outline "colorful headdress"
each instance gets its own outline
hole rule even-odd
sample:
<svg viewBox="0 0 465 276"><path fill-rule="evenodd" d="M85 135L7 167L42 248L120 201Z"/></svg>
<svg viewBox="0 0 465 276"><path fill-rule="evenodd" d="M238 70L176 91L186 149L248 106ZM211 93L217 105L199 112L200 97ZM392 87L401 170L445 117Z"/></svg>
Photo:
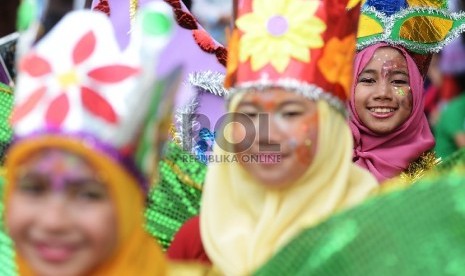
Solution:
<svg viewBox="0 0 465 276"><path fill-rule="evenodd" d="M324 99L339 110L344 110L343 102L347 99L352 76L352 65L355 48L357 25L359 14L359 1L337 0L314 1L296 0L279 0L271 2L266 0L245 0L238 2L235 26L231 40L228 61L228 77L227 84L234 87L233 92L271 87L280 87L297 92L311 99Z"/></svg>
<svg viewBox="0 0 465 276"><path fill-rule="evenodd" d="M438 52L447 44L465 30L465 14L461 13L449 13L446 0L398 0L394 1L374 0L366 0L363 6L360 18L359 28L357 38L357 49L360 50L370 45L380 42L385 42L389 44L402 46L411 53L423 75L426 73L432 53Z"/></svg>
<svg viewBox="0 0 465 276"><path fill-rule="evenodd" d="M131 41L125 50L120 49L114 36L114 30L106 15L89 11L77 11L67 15L20 60L17 88L15 92L16 105L12 118L16 141L14 151L24 151L31 150L31 144L40 147L64 147L72 149L84 146L101 154L105 154L121 164L139 180L143 189L148 190L146 177L151 174L155 164L154 155L156 122L160 115L160 102L165 101L169 86L174 83L176 72L163 79L155 78L155 69L160 53L171 37L174 23L171 10L166 4L155 3L143 10L136 28L132 32Z"/></svg>
<svg viewBox="0 0 465 276"><path fill-rule="evenodd" d="M186 152L190 152L197 156L199 160L206 160L206 152L211 150L213 139L214 127L219 118L226 113L224 96L228 91L223 87L227 52L225 47L216 41L208 34L185 6L181 0L133 0L129 1L111 0L93 0L93 9L103 12L109 16L117 31L118 43L123 47L127 44L137 9L142 8L148 3L155 2L165 2L171 6L176 21L174 37L164 50L161 56L170 56L158 67L158 73L163 74L182 63L184 69L182 79L186 85L180 85L176 104L175 126L172 133L174 139Z"/></svg>

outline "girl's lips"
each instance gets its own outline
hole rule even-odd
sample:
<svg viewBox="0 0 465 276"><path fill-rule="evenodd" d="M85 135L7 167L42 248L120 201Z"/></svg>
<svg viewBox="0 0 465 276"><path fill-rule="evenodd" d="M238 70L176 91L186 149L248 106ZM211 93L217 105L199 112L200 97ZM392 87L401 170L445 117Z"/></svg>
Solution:
<svg viewBox="0 0 465 276"><path fill-rule="evenodd" d="M34 247L39 255L42 259L48 262L56 262L54 263L64 262L70 259L73 254L75 250L73 246L67 245L53 245L45 243L37 243Z"/></svg>
<svg viewBox="0 0 465 276"><path fill-rule="evenodd" d="M389 108L385 108L381 109L382 112L378 112L380 111L380 109L376 108L369 108L368 110L372 116L378 119L384 119L392 117L395 113L396 109Z"/></svg>

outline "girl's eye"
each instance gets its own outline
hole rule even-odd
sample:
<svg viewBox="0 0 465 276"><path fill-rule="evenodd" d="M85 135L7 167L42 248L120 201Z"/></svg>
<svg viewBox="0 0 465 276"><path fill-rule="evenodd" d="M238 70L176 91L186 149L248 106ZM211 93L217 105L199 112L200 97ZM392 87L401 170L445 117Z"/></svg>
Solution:
<svg viewBox="0 0 465 276"><path fill-rule="evenodd" d="M283 117L290 118L300 116L304 113L301 111L285 111L287 112L283 112L282 115Z"/></svg>
<svg viewBox="0 0 465 276"><path fill-rule="evenodd" d="M105 198L105 194L102 192L89 189L88 190L84 189L83 191L79 191L77 195L78 197L78 198L90 201L99 201Z"/></svg>
<svg viewBox="0 0 465 276"><path fill-rule="evenodd" d="M85 181L83 182L79 181L75 183L71 183L70 188L71 186L70 192L72 195L79 199L85 200L88 201L100 201L106 198L107 196L106 189L100 183L91 181L89 182Z"/></svg>
<svg viewBox="0 0 465 276"><path fill-rule="evenodd" d="M367 78L363 77L365 78L360 78L359 81L361 83L365 83L370 84L375 83L375 80L372 78Z"/></svg>
<svg viewBox="0 0 465 276"><path fill-rule="evenodd" d="M42 195L47 192L48 186L46 181L42 179L35 177L25 177L18 182L18 190L26 194L34 196L38 196Z"/></svg>
<svg viewBox="0 0 465 276"><path fill-rule="evenodd" d="M394 80L391 82L395 85L404 85L408 84L408 81L399 79L400 80Z"/></svg>

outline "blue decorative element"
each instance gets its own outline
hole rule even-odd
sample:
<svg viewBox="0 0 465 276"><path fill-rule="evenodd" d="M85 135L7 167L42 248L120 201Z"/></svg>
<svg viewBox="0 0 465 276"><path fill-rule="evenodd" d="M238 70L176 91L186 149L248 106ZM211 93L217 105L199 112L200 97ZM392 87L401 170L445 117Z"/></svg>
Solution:
<svg viewBox="0 0 465 276"><path fill-rule="evenodd" d="M364 6L365 7L374 7L377 11L382 12L389 16L404 9L408 7L408 3L404 0L367 0Z"/></svg>
<svg viewBox="0 0 465 276"><path fill-rule="evenodd" d="M194 153L198 160L199 160L203 163L207 164L208 160L208 157L206 153L213 150L213 145L215 144L215 140L216 132L212 132L208 129L206 128L202 128L199 133L199 139L195 145L194 148Z"/></svg>

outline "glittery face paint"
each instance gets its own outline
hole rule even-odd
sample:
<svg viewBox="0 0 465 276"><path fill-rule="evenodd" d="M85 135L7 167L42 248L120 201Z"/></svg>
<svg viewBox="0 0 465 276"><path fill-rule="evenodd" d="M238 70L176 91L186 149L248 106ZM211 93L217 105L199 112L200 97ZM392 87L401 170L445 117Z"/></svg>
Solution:
<svg viewBox="0 0 465 276"><path fill-rule="evenodd" d="M386 53L382 54L376 54L373 56L373 60L378 60L376 61L382 62L381 70L381 74L380 74L383 79L388 79L397 74L403 74L408 76L408 70L406 64L405 58L396 54L389 53Z"/></svg>
<svg viewBox="0 0 465 276"><path fill-rule="evenodd" d="M409 93L410 92L410 88L404 89L408 91L406 93L403 88L395 88L395 93L400 96L406 96L408 92Z"/></svg>
<svg viewBox="0 0 465 276"><path fill-rule="evenodd" d="M395 61L391 60L386 60L388 61L384 61L381 70L381 76L386 79L395 68L397 67Z"/></svg>
<svg viewBox="0 0 465 276"><path fill-rule="evenodd" d="M371 60L367 64L360 73L357 79L354 98L355 102L355 110L362 123L371 130L378 134L387 134L392 132L407 120L412 112L413 100L412 94L415 91L410 91L410 81L406 58L396 49L389 47L383 47L377 49Z"/></svg>
<svg viewBox="0 0 465 276"><path fill-rule="evenodd" d="M247 171L263 184L271 186L283 186L291 183L303 174L309 166L313 160L317 145L318 119L317 107L316 103L294 93L285 91L280 89L271 89L267 91L246 94L239 105L236 111L247 115L253 122L257 134L251 147L243 152L235 151L241 161L241 156L259 154L268 154L267 149L264 145L268 142L279 145L279 153L281 157L281 162L274 164L253 163L243 162L241 164L244 168ZM259 121L259 114L266 114L268 121ZM233 128L233 136L237 133L241 133L241 127ZM263 134L263 130L268 131ZM312 142L308 146L308 141Z"/></svg>
<svg viewBox="0 0 465 276"><path fill-rule="evenodd" d="M91 185L102 185L97 172L84 161L84 160L73 154L59 150L47 150L42 153L37 155L22 167L19 168L19 176L18 183L35 183L39 182L46 186L54 192L62 192L70 188L73 185L95 183Z"/></svg>

